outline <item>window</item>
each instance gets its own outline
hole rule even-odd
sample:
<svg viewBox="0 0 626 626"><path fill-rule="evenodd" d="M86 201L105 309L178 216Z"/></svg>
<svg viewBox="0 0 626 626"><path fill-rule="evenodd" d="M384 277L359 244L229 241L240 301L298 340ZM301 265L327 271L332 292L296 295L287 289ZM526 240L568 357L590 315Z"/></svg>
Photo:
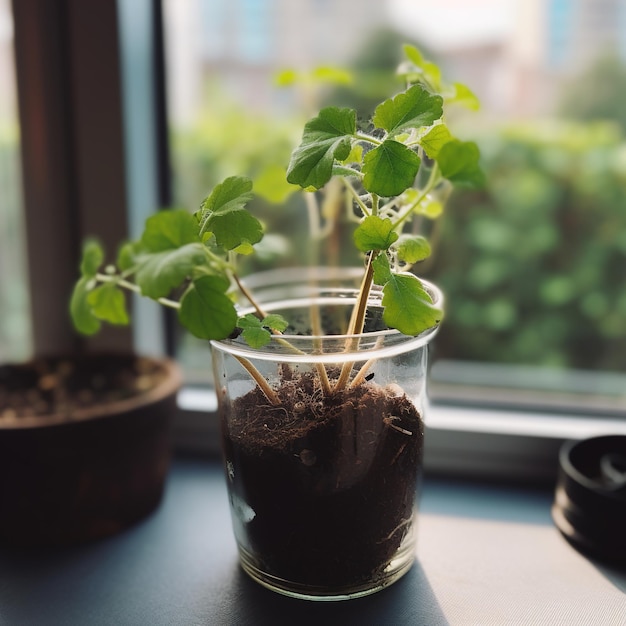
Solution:
<svg viewBox="0 0 626 626"><path fill-rule="evenodd" d="M626 298L624 288L626 253L626 119L620 111L606 108L626 95L625 31L619 27L626 3L580 0L439 2L343 0L320 7L318 2L284 3L200 2L196 5L164 0L168 70L174 189L177 203L193 207L221 177L243 171L259 178L264 161L286 164L300 122L328 96L366 108L381 76L392 71L402 41L411 41L444 66L448 75L469 84L482 99L482 111L454 119L460 134L477 139L491 183L486 192L455 192L445 216L432 233L437 241L436 255L422 272L443 286L449 302L448 317L436 342L432 398L453 403L564 410L580 413L624 414L626 360ZM275 75L286 66L302 72L327 64L352 68L357 78L352 87L299 84L288 89L276 87ZM201 347L185 338L180 356L198 376L209 365ZM188 39L190 23L196 32L233 33L233 37L209 37L210 47ZM252 46L264 40L263 51L249 59L242 37ZM248 34L246 24L262 7L263 16ZM599 88L589 95L589 80L596 80ZM271 206L265 219L277 226ZM287 233L303 227L290 221Z"/></svg>
<svg viewBox="0 0 626 626"><path fill-rule="evenodd" d="M285 164L302 122L329 97L366 108L395 64L402 41L413 41L444 66L448 76L470 84L484 102L481 115L454 119L460 134L479 140L493 186L481 194L456 194L435 238L442 253L424 271L447 290L450 314L437 343L433 373L434 417L430 446L440 467L460 469L465 459L484 469L552 468L559 438L624 428L625 314L624 283L626 170L622 98L624 87L624 2L606 3L606 11L616 10L611 51L578 42L598 41L582 30L590 2L406 1L357 1L188 2L162 0L162 24L150 1L121 0L94 8L52 0L26 0L13 3L25 186L24 201L34 351L75 345L66 312L68 287L74 281L80 240L88 234L99 233L111 249L147 214L170 200L159 186L166 159L154 164L151 159L165 154L165 139L159 136L158 24L164 29L173 204L193 209L215 183L228 174L247 172L260 177L263 163ZM175 345L190 382L205 386L210 379L208 346L181 336ZM320 64L351 68L358 79L352 84L310 84L308 71ZM259 207L268 223L296 236L305 226L301 210L280 213L269 203ZM180 440L193 446L216 422L184 412ZM278 88L273 78L287 63L302 74L295 86ZM135 344L148 351L162 335L157 315L149 332ZM214 397L183 395L186 408L214 409ZM564 411L596 416L594 424L565 422L551 415ZM267 254L302 251L287 238L272 241ZM92 345L129 345L129 336L115 332ZM243 46L227 34L235 26L252 39ZM256 21L237 20L238 10L257 17ZM143 322L153 312L137 312ZM261 254L260 268L271 261Z"/></svg>
<svg viewBox="0 0 626 626"><path fill-rule="evenodd" d="M9 0L0 0L0 188L2 192L0 196L0 361L21 361L30 355L31 349L30 320L24 245L25 240L22 219L20 153L20 137L17 110L13 52L13 22Z"/></svg>

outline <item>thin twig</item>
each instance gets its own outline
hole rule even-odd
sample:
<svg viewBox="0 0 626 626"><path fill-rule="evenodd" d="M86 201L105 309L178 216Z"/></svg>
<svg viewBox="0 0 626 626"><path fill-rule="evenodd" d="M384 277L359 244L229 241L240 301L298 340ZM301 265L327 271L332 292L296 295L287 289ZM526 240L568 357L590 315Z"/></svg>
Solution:
<svg viewBox="0 0 626 626"><path fill-rule="evenodd" d="M251 362L244 358L236 355L234 355L237 360L252 377L258 385L271 404L278 407L281 403L279 398L275 391L271 388L269 384Z"/></svg>

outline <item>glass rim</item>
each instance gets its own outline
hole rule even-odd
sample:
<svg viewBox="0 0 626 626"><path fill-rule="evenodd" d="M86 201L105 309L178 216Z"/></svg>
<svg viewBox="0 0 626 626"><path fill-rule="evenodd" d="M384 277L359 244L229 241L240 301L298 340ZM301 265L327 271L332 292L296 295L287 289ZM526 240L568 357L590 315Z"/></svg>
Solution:
<svg viewBox="0 0 626 626"><path fill-rule="evenodd" d="M392 328L355 334L315 334L299 335L293 334L273 335L268 344L255 349L237 338L233 339L211 340L212 347L242 358L268 360L277 360L294 363L301 362L318 363L360 361L396 355L425 346L438 333L440 322L415 336L402 334L399 330ZM263 308L270 312L275 309L284 308L286 303L291 308L307 306L315 302L322 306L326 304L355 304L358 289L342 287L324 287L312 285L312 288L327 295L287 297L263 303ZM444 296L440 289L430 281L419 279L431 297L434 305L443 306ZM381 306L382 291L379 287L369 294L368 306ZM254 308L250 306L240 309L241 315L254 312ZM356 344L356 348L350 348L348 344ZM363 342L367 342L367 347L363 347ZM305 353L299 348L307 348ZM272 287L281 287L273 283ZM323 351L332 346L332 350Z"/></svg>

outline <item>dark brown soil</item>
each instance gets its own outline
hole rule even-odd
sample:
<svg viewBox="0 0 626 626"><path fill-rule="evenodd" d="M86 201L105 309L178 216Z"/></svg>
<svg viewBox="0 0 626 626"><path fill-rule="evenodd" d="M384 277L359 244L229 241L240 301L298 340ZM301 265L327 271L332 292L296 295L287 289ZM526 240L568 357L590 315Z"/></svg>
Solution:
<svg viewBox="0 0 626 626"><path fill-rule="evenodd" d="M412 522L416 493L421 475L421 461L423 446L423 421L413 405L395 386L382 387L371 381L324 399L313 375L289 375L278 390L282 405L273 407L257 388L222 410L231 412L223 422L225 461L232 497L250 507L253 519L246 524L250 552L259 559L259 568L275 576L297 583L322 587L343 587L356 586L380 576L393 557Z"/></svg>
<svg viewBox="0 0 626 626"><path fill-rule="evenodd" d="M26 417L64 415L69 418L82 410L97 406L101 406L130 398L155 388L165 375L164 370L154 360L142 358L123 359L115 355L99 355L97 359L85 357L58 358L43 358L24 365L0 366L0 424Z"/></svg>

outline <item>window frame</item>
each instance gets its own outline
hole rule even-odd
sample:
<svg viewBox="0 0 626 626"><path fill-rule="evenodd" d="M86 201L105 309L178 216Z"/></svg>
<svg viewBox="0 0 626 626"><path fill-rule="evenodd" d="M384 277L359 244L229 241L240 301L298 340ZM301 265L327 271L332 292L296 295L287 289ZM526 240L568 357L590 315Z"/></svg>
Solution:
<svg viewBox="0 0 626 626"><path fill-rule="evenodd" d="M173 354L172 330L166 331L162 311L151 303L136 312L150 320L133 340L132 332L108 329L94 339L78 339L67 315L67 300L76 275L82 239L95 233L111 252L119 241L136 232L137 221L171 201L166 119L161 0L119 0L113 3L85 3L78 0L13 0L18 98L22 143L24 204L35 354L66 351L131 350ZM462 476L549 483L555 479L559 446L567 439L626 432L626 420L560 413L445 405L434 402L427 416L426 470ZM174 429L174 444L178 450L218 453L219 432L215 394L210 389L182 389ZM130 137L130 125L141 123L145 142ZM147 83L134 82L132 72L147 72ZM155 105L150 116L141 120L147 100ZM145 20L141 31L132 28L132 19ZM150 162L142 169L137 164L143 159Z"/></svg>

